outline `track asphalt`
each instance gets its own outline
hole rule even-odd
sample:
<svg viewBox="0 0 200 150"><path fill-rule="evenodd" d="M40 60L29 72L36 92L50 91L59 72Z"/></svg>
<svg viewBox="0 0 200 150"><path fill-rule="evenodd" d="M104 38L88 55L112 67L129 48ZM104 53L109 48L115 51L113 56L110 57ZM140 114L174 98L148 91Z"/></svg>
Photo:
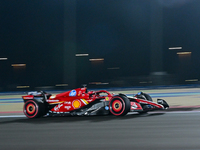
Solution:
<svg viewBox="0 0 200 150"><path fill-rule="evenodd" d="M96 117L94 116L52 117L30 119L23 117L19 118L15 117L9 118L0 118L0 149L3 150L200 150L200 129L199 131L200 118L199 120L200 112L192 111L186 111L184 112L169 112L171 113L155 112L149 113L145 115L131 114L121 117L111 116L100 116Z"/></svg>
<svg viewBox="0 0 200 150"><path fill-rule="evenodd" d="M122 93L131 96L136 93L142 91L148 94L152 97L155 103L158 97L167 101L170 107L170 109L166 111L183 110L193 110L200 109L200 88L174 88L172 89L133 89L107 90L110 92L115 94ZM23 111L23 101L21 97L23 95L27 95L23 93L0 93L0 115L3 116L1 115L23 114L22 109ZM53 94L57 94L61 92L55 91L54 91Z"/></svg>

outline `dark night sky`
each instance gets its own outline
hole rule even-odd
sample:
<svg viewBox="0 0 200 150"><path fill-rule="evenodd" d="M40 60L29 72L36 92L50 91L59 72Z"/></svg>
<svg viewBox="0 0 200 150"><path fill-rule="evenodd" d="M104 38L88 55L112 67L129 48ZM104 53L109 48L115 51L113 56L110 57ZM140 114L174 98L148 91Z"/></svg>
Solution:
<svg viewBox="0 0 200 150"><path fill-rule="evenodd" d="M63 82L63 45L64 35L63 31L64 27L64 0L0 0L0 15L1 19L0 24L0 57L8 57L7 61L0 61L0 83L4 86L8 84L33 84L34 86L43 85L50 85ZM123 76L141 76L150 74L150 21L151 15L150 0L77 0L76 17L76 21L77 29L76 33L77 41L77 52L90 54L90 58L105 58L104 65L102 69L105 73L100 76L96 75L97 79L105 78L111 78L107 74L107 68L114 67L120 67L120 70L116 73L116 77ZM200 56L199 48L200 30L199 26L200 22L200 0L156 0L159 4L163 6L163 45L164 71L170 74L176 74L179 66L179 59L175 52L167 50L169 47L178 46L182 46L184 51L192 51L190 66L191 73L189 76L193 78L200 78L200 73L198 65L200 62L199 56ZM26 70L18 71L14 70L10 65L15 63L27 63ZM82 67L79 63L78 67Z"/></svg>

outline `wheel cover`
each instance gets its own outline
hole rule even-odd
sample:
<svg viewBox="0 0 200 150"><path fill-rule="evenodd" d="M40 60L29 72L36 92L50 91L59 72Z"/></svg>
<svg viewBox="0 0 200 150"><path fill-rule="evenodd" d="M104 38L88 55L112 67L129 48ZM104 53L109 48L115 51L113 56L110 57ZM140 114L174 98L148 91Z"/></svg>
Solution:
<svg viewBox="0 0 200 150"><path fill-rule="evenodd" d="M30 103L29 103L26 108L26 112L29 114L34 114L36 110L36 108L34 104Z"/></svg>
<svg viewBox="0 0 200 150"><path fill-rule="evenodd" d="M123 114L123 113L125 109L125 105L124 101L121 97L117 97L111 100L109 105L110 107L110 112L115 115L119 116L119 115Z"/></svg>
<svg viewBox="0 0 200 150"><path fill-rule="evenodd" d="M38 116L38 104L32 100L27 101L24 105L24 113L28 118L32 118L36 117L37 114Z"/></svg>
<svg viewBox="0 0 200 150"><path fill-rule="evenodd" d="M114 100L112 104L112 107L113 111L118 112L120 112L122 110L123 106L121 105L123 105L121 101L117 100Z"/></svg>

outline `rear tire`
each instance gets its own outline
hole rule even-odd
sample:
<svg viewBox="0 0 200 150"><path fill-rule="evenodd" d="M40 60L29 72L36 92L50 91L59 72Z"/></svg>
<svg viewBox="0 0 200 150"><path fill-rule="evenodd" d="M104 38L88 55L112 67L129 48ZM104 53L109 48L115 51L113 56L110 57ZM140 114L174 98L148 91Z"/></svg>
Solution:
<svg viewBox="0 0 200 150"><path fill-rule="evenodd" d="M110 111L113 115L119 116L123 116L127 114L130 110L130 101L126 96L120 95L116 95L118 96L114 96L109 103L109 107Z"/></svg>
<svg viewBox="0 0 200 150"><path fill-rule="evenodd" d="M29 118L38 118L44 115L45 113L45 108L43 103L40 103L36 101L32 100L29 100L25 102L23 110L24 114Z"/></svg>

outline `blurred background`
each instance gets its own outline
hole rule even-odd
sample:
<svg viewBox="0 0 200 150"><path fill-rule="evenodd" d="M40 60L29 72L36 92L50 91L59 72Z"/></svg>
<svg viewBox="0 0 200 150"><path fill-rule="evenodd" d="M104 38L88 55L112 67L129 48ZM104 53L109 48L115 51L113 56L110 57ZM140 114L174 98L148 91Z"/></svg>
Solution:
<svg viewBox="0 0 200 150"><path fill-rule="evenodd" d="M199 60L200 54L199 48L200 30L199 26L200 20L200 0L28 0L0 0L0 91L7 91L53 89L64 89L81 87L82 84L87 84L88 87L96 88L119 87L180 85L198 85L200 78Z"/></svg>

